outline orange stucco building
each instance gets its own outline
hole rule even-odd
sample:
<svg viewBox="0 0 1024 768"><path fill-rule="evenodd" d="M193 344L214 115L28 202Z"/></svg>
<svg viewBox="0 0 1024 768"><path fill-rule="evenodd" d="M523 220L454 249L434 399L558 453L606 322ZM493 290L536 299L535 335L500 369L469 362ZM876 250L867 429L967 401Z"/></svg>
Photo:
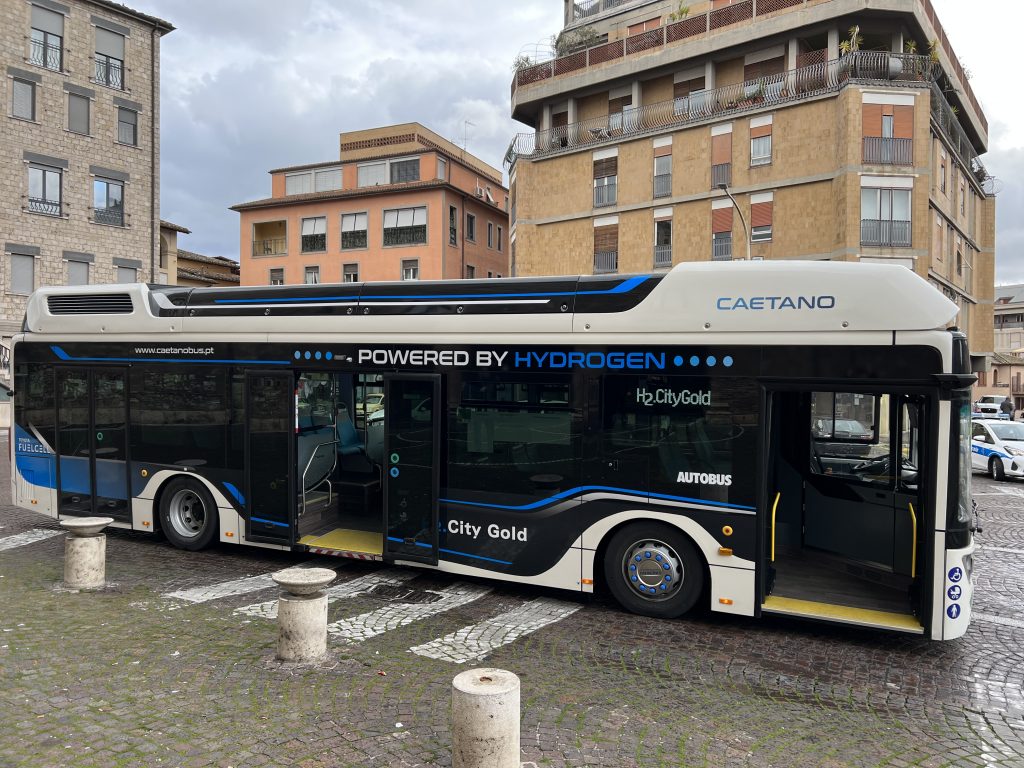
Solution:
<svg viewBox="0 0 1024 768"><path fill-rule="evenodd" d="M508 191L502 184L501 172L419 124L411 123L340 134L339 160L271 170L271 197L231 206L240 213L241 285L251 285L497 277L509 275L508 222Z"/></svg>

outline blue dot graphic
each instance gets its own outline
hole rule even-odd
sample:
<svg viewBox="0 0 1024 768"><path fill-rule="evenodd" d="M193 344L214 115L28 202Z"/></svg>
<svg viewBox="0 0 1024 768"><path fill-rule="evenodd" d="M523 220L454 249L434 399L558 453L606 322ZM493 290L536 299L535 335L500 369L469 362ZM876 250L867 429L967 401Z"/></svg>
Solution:
<svg viewBox="0 0 1024 768"><path fill-rule="evenodd" d="M725 356L722 361L723 365L726 367L731 367L734 361L731 356Z"/></svg>
<svg viewBox="0 0 1024 768"><path fill-rule="evenodd" d="M709 367L712 367L716 365L717 361L716 357L714 356L708 356L706 362Z"/></svg>
<svg viewBox="0 0 1024 768"><path fill-rule="evenodd" d="M304 358L308 361L311 357L311 353L308 351L307 350L304 354Z"/></svg>
<svg viewBox="0 0 1024 768"><path fill-rule="evenodd" d="M331 361L333 357L333 353L331 351L327 351L325 355L326 359Z"/></svg>
<svg viewBox="0 0 1024 768"><path fill-rule="evenodd" d="M315 359L320 360L322 356L322 354L320 351L316 351L315 354Z"/></svg>
<svg viewBox="0 0 1024 768"><path fill-rule="evenodd" d="M675 366L679 367L683 365L683 361L684 362L682 357L677 355L678 356L675 356L673 361Z"/></svg>
<svg viewBox="0 0 1024 768"><path fill-rule="evenodd" d="M398 467L392 467L390 471L390 475L394 478L398 477L400 473L400 471Z"/></svg>
<svg viewBox="0 0 1024 768"><path fill-rule="evenodd" d="M700 358L695 355L690 357L690 365L694 367L695 367L699 366L700 362Z"/></svg>
<svg viewBox="0 0 1024 768"><path fill-rule="evenodd" d="M297 360L301 358L301 352L297 350L294 353L294 358Z"/></svg>

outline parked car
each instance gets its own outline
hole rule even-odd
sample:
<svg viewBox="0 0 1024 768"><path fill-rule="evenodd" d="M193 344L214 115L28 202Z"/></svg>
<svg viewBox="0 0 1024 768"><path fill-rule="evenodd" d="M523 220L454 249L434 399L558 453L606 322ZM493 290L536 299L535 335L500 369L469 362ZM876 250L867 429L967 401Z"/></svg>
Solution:
<svg viewBox="0 0 1024 768"><path fill-rule="evenodd" d="M1002 395L985 395L975 402L973 409L974 413L998 417L1001 413L1000 406L1006 397Z"/></svg>
<svg viewBox="0 0 1024 768"><path fill-rule="evenodd" d="M826 419L816 419L812 432L813 436L817 439L821 439L870 441L874 436L872 429L855 419Z"/></svg>
<svg viewBox="0 0 1024 768"><path fill-rule="evenodd" d="M972 422L972 469L976 471L986 471L993 479L1003 480L1009 477L1024 477L1024 422L1009 421L995 418L975 418Z"/></svg>
<svg viewBox="0 0 1024 768"><path fill-rule="evenodd" d="M368 415L381 410L384 405L384 393L372 393L367 395L363 401L357 401L355 409L357 414L364 413Z"/></svg>

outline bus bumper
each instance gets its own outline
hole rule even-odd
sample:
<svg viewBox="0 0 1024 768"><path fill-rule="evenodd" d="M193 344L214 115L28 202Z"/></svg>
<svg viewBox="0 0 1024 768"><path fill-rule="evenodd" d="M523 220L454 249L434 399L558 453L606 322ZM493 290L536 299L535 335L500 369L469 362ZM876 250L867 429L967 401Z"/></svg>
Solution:
<svg viewBox="0 0 1024 768"><path fill-rule="evenodd" d="M973 595L973 557L975 546L973 540L967 548L946 550L943 579L943 601L936 603L942 606L941 623L942 630L939 639L947 640L959 638L965 634L971 618L971 603Z"/></svg>

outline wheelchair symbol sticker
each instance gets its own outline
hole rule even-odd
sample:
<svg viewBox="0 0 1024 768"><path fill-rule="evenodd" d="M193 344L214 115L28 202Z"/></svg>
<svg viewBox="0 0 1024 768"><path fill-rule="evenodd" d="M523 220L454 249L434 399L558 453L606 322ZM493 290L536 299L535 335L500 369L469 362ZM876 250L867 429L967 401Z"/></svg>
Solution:
<svg viewBox="0 0 1024 768"><path fill-rule="evenodd" d="M954 567L948 571L948 577L953 583L958 582L962 579L963 573L962 569L959 567Z"/></svg>
<svg viewBox="0 0 1024 768"><path fill-rule="evenodd" d="M947 590L947 594L950 600L956 601L960 599L962 595L962 590L960 586L955 584Z"/></svg>
<svg viewBox="0 0 1024 768"><path fill-rule="evenodd" d="M952 619L956 619L960 615L961 611L960 605L958 603L954 603L947 608L947 615Z"/></svg>

